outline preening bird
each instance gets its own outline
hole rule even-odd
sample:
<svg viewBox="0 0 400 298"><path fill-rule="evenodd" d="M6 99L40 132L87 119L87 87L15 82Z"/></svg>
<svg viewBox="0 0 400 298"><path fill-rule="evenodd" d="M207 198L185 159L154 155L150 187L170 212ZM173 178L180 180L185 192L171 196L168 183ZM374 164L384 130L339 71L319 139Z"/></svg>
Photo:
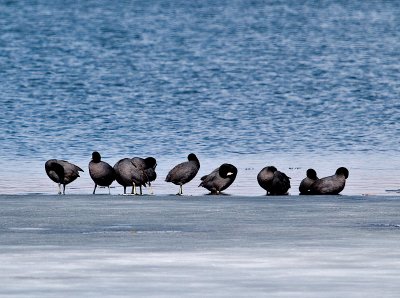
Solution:
<svg viewBox="0 0 400 298"><path fill-rule="evenodd" d="M306 178L303 179L300 184L299 187L300 194L304 195L308 194L312 194L310 192L310 188L313 183L318 180L317 174L315 170L313 169L308 169L306 172Z"/></svg>
<svg viewBox="0 0 400 298"><path fill-rule="evenodd" d="M125 158L120 160L114 165L114 169L116 174L116 181L124 187L124 194L126 194L126 187L132 186L132 190L131 194L135 195L137 194L136 187L144 184L147 180L146 174L145 174L144 170L136 166L131 158Z"/></svg>
<svg viewBox="0 0 400 298"><path fill-rule="evenodd" d="M155 181L157 177L156 171L155 171L157 164L156 159L153 157L148 157L144 159L139 157L134 157L132 160L133 164L139 169L143 170L145 175L145 180L142 181L142 184L139 185L140 189L140 194L142 194L142 186L144 186L148 185L150 189L150 194L154 194L151 186L151 182Z"/></svg>
<svg viewBox="0 0 400 298"><path fill-rule="evenodd" d="M233 183L236 178L238 171L236 167L231 164L224 163L218 168L213 171L209 174L201 177L202 182L200 183L199 187L203 187L210 191L212 195L213 194L219 194L226 189Z"/></svg>
<svg viewBox="0 0 400 298"><path fill-rule="evenodd" d="M53 181L58 184L59 188L58 194L61 194L61 185L63 185L63 193L65 196L65 189L66 185L72 182L81 176L79 175L79 171L84 172L81 168L69 162L64 160L51 159L45 162L45 170L49 178Z"/></svg>
<svg viewBox="0 0 400 298"><path fill-rule="evenodd" d="M287 175L282 172L278 171L275 166L267 166L261 170L257 176L257 180L260 186L267 191L267 195L286 195L290 187L290 179Z"/></svg>

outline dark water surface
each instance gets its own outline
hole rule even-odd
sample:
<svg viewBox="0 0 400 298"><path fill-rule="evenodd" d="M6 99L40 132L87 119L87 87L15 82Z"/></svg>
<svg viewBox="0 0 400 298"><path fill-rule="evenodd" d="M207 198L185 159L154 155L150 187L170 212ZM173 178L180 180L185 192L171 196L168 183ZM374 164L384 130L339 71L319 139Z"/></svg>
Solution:
<svg viewBox="0 0 400 298"><path fill-rule="evenodd" d="M373 184L372 193L384 193L385 189L398 188L399 165L400 69L400 3L395 1L94 1L0 1L0 193L43 192L48 182L43 169L44 161L51 158L67 159L78 163L85 168L93 150L100 151L106 159L114 162L123 157L154 155L158 160L163 179L170 168L191 152L197 153L206 164L204 175L222 162L229 161L241 167L238 179L253 181L256 174L243 171L254 166L254 173L267 164L281 165L286 172L301 163L301 173L292 175L295 180L303 178L306 169L316 164L317 171L331 175L338 166L348 166L355 185L363 184L354 193L361 194Z"/></svg>

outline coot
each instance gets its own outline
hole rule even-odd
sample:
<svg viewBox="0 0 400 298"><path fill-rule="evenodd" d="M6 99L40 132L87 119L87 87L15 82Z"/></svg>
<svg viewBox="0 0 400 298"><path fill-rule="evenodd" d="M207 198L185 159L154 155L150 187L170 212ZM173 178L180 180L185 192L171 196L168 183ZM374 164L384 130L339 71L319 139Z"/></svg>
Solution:
<svg viewBox="0 0 400 298"><path fill-rule="evenodd" d="M63 185L63 193L65 196L65 189L66 185L72 182L81 176L79 175L79 171L84 172L81 168L75 165L64 160L50 159L45 164L45 170L47 174L50 179L58 184L59 190L58 194L61 194L61 185Z"/></svg>
<svg viewBox="0 0 400 298"><path fill-rule="evenodd" d="M188 161L181 163L177 165L172 169L170 171L167 176L165 180L167 182L171 182L175 184L180 186L179 190L178 195L183 195L183 188L182 186L190 181L195 177L198 172L200 168L200 162L195 154L192 153L188 155Z"/></svg>
<svg viewBox="0 0 400 298"><path fill-rule="evenodd" d="M282 172L278 171L275 166L267 166L261 170L257 176L257 179L260 186L267 191L267 195L286 195L290 187L290 179L287 175Z"/></svg>
<svg viewBox="0 0 400 298"><path fill-rule="evenodd" d="M310 188L313 183L318 179L316 171L313 169L308 169L306 173L306 178L303 179L300 184L299 187L300 194L304 195L306 194L310 194Z"/></svg>
<svg viewBox="0 0 400 298"><path fill-rule="evenodd" d="M201 178L202 182L200 183L199 187L203 187L210 191L212 195L213 194L219 194L226 189L233 183L236 178L237 174L237 168L231 164L224 163L218 168L213 171L209 174L204 176Z"/></svg>
<svg viewBox="0 0 400 298"><path fill-rule="evenodd" d="M339 167L336 171L335 175L330 176L319 179L311 185L310 190L311 194L326 195L335 195L340 193L344 189L349 173L348 169L344 167Z"/></svg>
<svg viewBox="0 0 400 298"><path fill-rule="evenodd" d="M90 176L94 182L95 184L93 192L94 195L98 185L104 187L108 187L109 191L109 195L110 193L110 186L115 179L115 172L113 168L107 163L103 161L101 161L101 157L100 153L96 151L92 153L92 159L89 163L89 172Z"/></svg>

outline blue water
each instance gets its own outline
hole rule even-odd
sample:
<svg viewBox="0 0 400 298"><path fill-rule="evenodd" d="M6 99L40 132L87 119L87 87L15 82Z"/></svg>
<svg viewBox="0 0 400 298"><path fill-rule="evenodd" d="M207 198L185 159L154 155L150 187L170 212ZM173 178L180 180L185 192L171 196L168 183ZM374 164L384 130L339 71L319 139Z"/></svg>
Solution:
<svg viewBox="0 0 400 298"><path fill-rule="evenodd" d="M0 297L128 296L163 297L179 296L208 297L280 297L397 297L399 292L399 244L400 132L400 1L288 0L284 1L220 0L183 1L31 0L0 0L0 268ZM156 196L131 197L117 196L123 190L115 182L111 191L99 188L97 196L92 196L93 184L86 168L93 150L97 150L110 165L124 157L152 155L157 158L158 179L153 184ZM351 172L341 197L313 197L295 196L307 168L314 167L320 177L332 175L338 166L346 166ZM45 175L44 162L49 158L65 159L77 164L86 171L68 187L66 196L48 196L57 192L57 186ZM232 163L240 169L236 180L225 192L231 196L204 196L205 190L197 187L201 176L207 174L225 161ZM291 177L290 197L267 198L256 182L257 172L266 165L274 165ZM196 153L201 163L199 175L184 187L185 197L170 196L179 190L163 180L173 165L184 160L189 152Z"/></svg>
<svg viewBox="0 0 400 298"><path fill-rule="evenodd" d="M165 171L186 157L189 152L195 152L202 160L228 156L233 164L244 160L259 161L255 169L284 160L285 170L296 165L291 162L293 153L303 165L301 176L314 159L325 161L325 156L355 154L367 163L370 156L395 156L399 153L400 121L400 62L400 3L395 1L118 1L0 1L0 146L1 180L9 179L8 170L26 163L34 166L37 173L44 174L43 162L51 157L88 163L92 150L100 151L104 157L114 161L127 156L152 156L165 161ZM331 157L329 167L320 166L317 170L332 174L338 166L353 166ZM400 164L384 158L379 160L392 170ZM213 163L203 175L215 168Z"/></svg>

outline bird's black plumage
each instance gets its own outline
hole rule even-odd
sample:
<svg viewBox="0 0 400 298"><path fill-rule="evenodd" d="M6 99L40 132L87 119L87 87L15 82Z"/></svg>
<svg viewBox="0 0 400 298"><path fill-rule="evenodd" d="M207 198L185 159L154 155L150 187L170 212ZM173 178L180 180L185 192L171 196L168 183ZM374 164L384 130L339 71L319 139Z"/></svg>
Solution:
<svg viewBox="0 0 400 298"><path fill-rule="evenodd" d="M306 178L303 179L300 184L299 187L300 194L304 195L306 194L310 194L310 188L313 183L318 180L317 174L315 170L313 169L308 169L306 173Z"/></svg>
<svg viewBox="0 0 400 298"><path fill-rule="evenodd" d="M233 183L236 178L238 171L236 167L231 164L224 163L218 168L213 171L209 174L204 176L201 178L202 182L200 183L199 187L203 187L210 191L213 194L219 194L226 189Z"/></svg>
<svg viewBox="0 0 400 298"><path fill-rule="evenodd" d="M310 188L311 194L324 195L333 195L338 194L344 189L349 173L348 169L344 167L339 167L336 171L334 175L326 177L319 179L312 184Z"/></svg>
<svg viewBox="0 0 400 298"><path fill-rule="evenodd" d="M149 178L146 172L149 169L156 166L156 161L153 157L144 159L136 157L134 158L125 158L120 160L114 165L114 169L116 174L116 181L124 187L124 195L126 192L126 187L132 186L132 194L136 194L136 187L139 186L140 188L140 194L142 194L141 187L142 186L149 182Z"/></svg>
<svg viewBox="0 0 400 298"><path fill-rule="evenodd" d="M171 182L176 185L179 185L180 187L178 194L181 195L183 194L182 186L192 180L197 174L200 168L200 162L195 154L192 153L188 155L188 161L178 164L174 168L170 170L165 180L167 182Z"/></svg>
<svg viewBox="0 0 400 298"><path fill-rule="evenodd" d="M155 181L157 177L156 171L155 171L157 164L156 158L152 157L142 158L138 157L134 157L132 160L133 164L138 168L144 171L144 178L146 179L141 182L143 183L139 185L140 189L140 194L142 194L142 186L144 186L148 185L150 188L150 193L152 194L153 192L151 188L151 182Z"/></svg>
<svg viewBox="0 0 400 298"><path fill-rule="evenodd" d="M269 166L262 169L257 176L257 180L260 186L267 191L267 195L286 195L290 187L290 179L287 175L282 172L278 171L274 166Z"/></svg>
<svg viewBox="0 0 400 298"><path fill-rule="evenodd" d="M94 191L93 189L93 193L94 195L97 187L97 185L110 188L109 187L115 179L116 175L114 169L107 163L103 161L102 162L100 153L96 152L96 151L92 153L92 159L89 163L89 172L90 176L94 182L95 184Z"/></svg>
<svg viewBox="0 0 400 298"><path fill-rule="evenodd" d="M72 182L77 179L80 175L79 176L79 171L83 171L81 168L69 162L64 160L51 159L45 162L45 170L49 178L53 181L59 185L59 194L61 194L61 185L63 185L63 194L65 194L65 189L66 185Z"/></svg>

